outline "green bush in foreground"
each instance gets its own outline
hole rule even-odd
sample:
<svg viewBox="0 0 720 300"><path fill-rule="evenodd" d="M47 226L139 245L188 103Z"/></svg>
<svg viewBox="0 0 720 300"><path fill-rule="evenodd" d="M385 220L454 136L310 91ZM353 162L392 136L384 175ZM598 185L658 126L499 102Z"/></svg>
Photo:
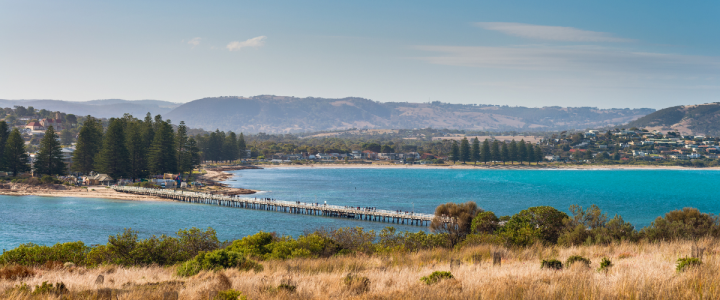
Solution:
<svg viewBox="0 0 720 300"><path fill-rule="evenodd" d="M7 265L14 264L26 266L35 266L44 264L51 261L70 262L77 264L82 264L91 248L86 246L83 242L77 242L59 243L49 247L30 243L21 245L14 249L5 252L0 255L0 265Z"/></svg>
<svg viewBox="0 0 720 300"><path fill-rule="evenodd" d="M598 270L598 271L602 271L606 272L610 269L609 268L613 266L612 262L607 258L605 257L601 260L600 267Z"/></svg>
<svg viewBox="0 0 720 300"><path fill-rule="evenodd" d="M431 285L443 280L448 279L453 279L454 277L450 272L444 271L436 271L431 274L432 275L421 277L423 278L419 279L427 285Z"/></svg>
<svg viewBox="0 0 720 300"><path fill-rule="evenodd" d="M237 268L244 271L255 270L253 271L259 272L263 270L262 265L244 257L242 253L222 249L210 252L205 252L201 251L196 257L180 265L177 270L177 275L185 277L196 275L202 270L220 270L226 268Z"/></svg>
<svg viewBox="0 0 720 300"><path fill-rule="evenodd" d="M546 268L550 269L559 270L563 269L563 263L556 259L550 259L548 260L542 260L541 264L541 268Z"/></svg>
<svg viewBox="0 0 720 300"><path fill-rule="evenodd" d="M577 255L573 255L568 258L566 262L566 266L570 267L573 263L578 262L582 263L586 266L589 267L591 263L592 262L588 259L584 257Z"/></svg>
<svg viewBox="0 0 720 300"><path fill-rule="evenodd" d="M676 269L678 272L682 272L686 270L687 269L699 266L702 264L701 260L697 258L691 257L689 258L682 258L678 259Z"/></svg>
<svg viewBox="0 0 720 300"><path fill-rule="evenodd" d="M235 289L228 289L230 290L221 291L212 299L215 300L246 300L247 298L242 293L242 292L234 290Z"/></svg>

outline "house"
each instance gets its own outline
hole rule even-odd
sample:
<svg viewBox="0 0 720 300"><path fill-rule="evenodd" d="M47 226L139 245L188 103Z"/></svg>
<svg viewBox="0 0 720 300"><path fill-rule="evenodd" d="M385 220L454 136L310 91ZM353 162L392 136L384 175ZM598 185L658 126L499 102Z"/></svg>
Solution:
<svg viewBox="0 0 720 300"><path fill-rule="evenodd" d="M554 155L548 155L544 157L545 160L552 161L556 161L560 160L560 156Z"/></svg>
<svg viewBox="0 0 720 300"><path fill-rule="evenodd" d="M72 163L73 161L72 159L75 148L70 147L66 147L61 149L62 155L62 159L65 164L68 171L71 170Z"/></svg>
<svg viewBox="0 0 720 300"><path fill-rule="evenodd" d="M393 153L377 153L378 159L390 160L394 160L397 159L397 154Z"/></svg>
<svg viewBox="0 0 720 300"><path fill-rule="evenodd" d="M43 119L40 120L40 124L45 128L48 128L49 126L53 126L54 131L58 132L62 130L63 130L62 120L60 119L60 115L56 111L55 119L51 119L47 118Z"/></svg>
<svg viewBox="0 0 720 300"><path fill-rule="evenodd" d="M30 130L33 131L44 131L45 129L41 123L39 122L33 121L35 122L31 122L26 125L25 124L25 128Z"/></svg>
<svg viewBox="0 0 720 300"><path fill-rule="evenodd" d="M106 174L95 174L95 175L83 177L83 182L87 185L109 185L113 180L111 177Z"/></svg>
<svg viewBox="0 0 720 300"><path fill-rule="evenodd" d="M362 152L362 156L367 159L372 159L370 160L376 159L378 158L378 154L376 152L369 150L365 150L363 151Z"/></svg>

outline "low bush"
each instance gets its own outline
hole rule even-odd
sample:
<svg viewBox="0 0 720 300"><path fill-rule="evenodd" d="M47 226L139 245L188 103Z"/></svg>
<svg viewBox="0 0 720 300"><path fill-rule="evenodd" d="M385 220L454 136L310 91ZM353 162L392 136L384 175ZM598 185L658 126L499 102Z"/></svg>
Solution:
<svg viewBox="0 0 720 300"><path fill-rule="evenodd" d="M213 270L215 271L227 268L237 268L244 271L255 270L253 271L259 272L263 270L263 266L245 257L242 253L222 249L209 252L205 252L201 251L196 257L180 265L177 270L177 275L185 277L196 275L202 270Z"/></svg>
<svg viewBox="0 0 720 300"><path fill-rule="evenodd" d="M343 282L346 287L351 291L357 294L365 293L365 292L369 291L370 281L368 277L359 276L349 273L343 278Z"/></svg>
<svg viewBox="0 0 720 300"><path fill-rule="evenodd" d="M32 293L34 295L46 295L50 294L59 295L68 293L68 289L63 282L56 283L54 286L52 283L43 282L40 286L36 286Z"/></svg>
<svg viewBox="0 0 720 300"><path fill-rule="evenodd" d="M541 264L541 268L546 268L550 269L559 270L563 269L563 265L562 262L556 259L550 259L548 260L542 260Z"/></svg>
<svg viewBox="0 0 720 300"><path fill-rule="evenodd" d="M0 269L0 279L9 280L19 280L34 276L35 272L31 269L25 266L19 265L9 265L11 266L6 266Z"/></svg>
<svg viewBox="0 0 720 300"><path fill-rule="evenodd" d="M678 272L682 272L688 269L700 266L702 263L700 259L692 257L688 258L682 258L678 259L676 269Z"/></svg>
<svg viewBox="0 0 720 300"><path fill-rule="evenodd" d="M605 258L602 258L598 271L605 272L606 272L610 269L609 268L613 266L613 264L608 258L604 257Z"/></svg>
<svg viewBox="0 0 720 300"><path fill-rule="evenodd" d="M43 175L39 180L40 183L43 184L60 184L63 182L50 175Z"/></svg>
<svg viewBox="0 0 720 300"><path fill-rule="evenodd" d="M242 293L242 292L234 290L235 289L230 289L222 291L221 291L212 299L215 300L246 300L247 298Z"/></svg>
<svg viewBox="0 0 720 300"><path fill-rule="evenodd" d="M145 182L137 182L130 185L132 186L146 188L160 188L160 186L148 181L143 181Z"/></svg>
<svg viewBox="0 0 720 300"><path fill-rule="evenodd" d="M444 271L436 271L429 275L430 276L425 276L420 279L423 282L427 285L431 285L446 279L453 279L454 277L450 272Z"/></svg>
<svg viewBox="0 0 720 300"><path fill-rule="evenodd" d="M49 261L70 262L77 264L83 264L87 254L91 249L81 242L69 242L67 243L59 243L49 247L30 243L21 245L14 249L4 252L0 257L0 264L5 265L9 265L14 264L26 266L36 266L43 265Z"/></svg>
<svg viewBox="0 0 720 300"><path fill-rule="evenodd" d="M565 264L565 265L569 267L570 266L574 263L577 262L583 263L585 266L589 267L591 263L592 262L588 259L584 257L577 255L573 255L568 258Z"/></svg>

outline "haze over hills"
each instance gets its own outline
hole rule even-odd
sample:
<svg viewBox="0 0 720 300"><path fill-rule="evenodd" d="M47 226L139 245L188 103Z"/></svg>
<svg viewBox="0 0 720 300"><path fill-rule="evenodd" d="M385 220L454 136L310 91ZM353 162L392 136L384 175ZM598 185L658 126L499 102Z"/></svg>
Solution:
<svg viewBox="0 0 720 300"><path fill-rule="evenodd" d="M650 130L668 131L676 129L679 133L697 135L702 134L715 136L720 135L720 102L706 104L677 106L662 109L631 122L626 126L633 127L644 128Z"/></svg>
<svg viewBox="0 0 720 300"><path fill-rule="evenodd" d="M480 130L511 130L534 131L560 130L609 126L623 124L656 111L648 108L636 109L601 109L586 107L571 108L553 107L534 108L487 105L471 105L440 103L441 102L423 103L391 102L383 103L361 98L344 98L340 99L287 97L281 96L263 95L246 98L242 97L220 97L200 99L180 105L165 116L173 120L184 120L188 126L208 130L218 129L252 133L261 132L271 133L337 130L352 128L438 128Z"/></svg>
<svg viewBox="0 0 720 300"><path fill-rule="evenodd" d="M113 99L95 100L82 102L58 100L6 100L0 99L0 107L6 107L23 106L27 107L31 106L37 109L44 109L52 111L59 111L82 116L87 115L103 118L120 117L125 113L129 113L137 117L144 117L147 111L154 115L159 114L163 115L169 112L174 108L180 105L180 103L156 100L141 100L133 101L117 99Z"/></svg>

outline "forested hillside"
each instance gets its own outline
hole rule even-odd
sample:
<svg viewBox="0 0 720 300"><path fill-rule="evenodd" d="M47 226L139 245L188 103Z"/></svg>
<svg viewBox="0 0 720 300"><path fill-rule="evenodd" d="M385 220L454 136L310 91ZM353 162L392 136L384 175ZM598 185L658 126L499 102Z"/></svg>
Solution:
<svg viewBox="0 0 720 300"><path fill-rule="evenodd" d="M126 113L134 115L145 115L148 111L153 115L167 113L179 105L178 103L154 100L144 100L132 101L117 99L95 100L83 102L55 100L4 100L0 99L0 107L5 108L12 108L16 106L32 107L37 110L60 111L70 114L81 116L91 115L95 117L102 118L122 117Z"/></svg>
<svg viewBox="0 0 720 300"><path fill-rule="evenodd" d="M179 106L166 115L172 120L186 120L188 126L208 130L215 129L254 133L261 132L273 133L292 132L305 132L354 128L438 128L480 130L508 130L541 131L593 128L623 124L653 112L653 109L600 109L588 107L569 108L557 107L532 108L489 105L474 105L452 104L438 102L426 103L402 103L396 102L382 103L360 98L327 99L323 98L300 98L263 95L248 98L240 97L223 97L199 99Z"/></svg>
<svg viewBox="0 0 720 300"><path fill-rule="evenodd" d="M720 102L697 105L677 106L663 109L638 119L628 124L627 127L634 127L643 128L666 131L674 129L682 133L691 134L702 134L715 136L720 135Z"/></svg>

